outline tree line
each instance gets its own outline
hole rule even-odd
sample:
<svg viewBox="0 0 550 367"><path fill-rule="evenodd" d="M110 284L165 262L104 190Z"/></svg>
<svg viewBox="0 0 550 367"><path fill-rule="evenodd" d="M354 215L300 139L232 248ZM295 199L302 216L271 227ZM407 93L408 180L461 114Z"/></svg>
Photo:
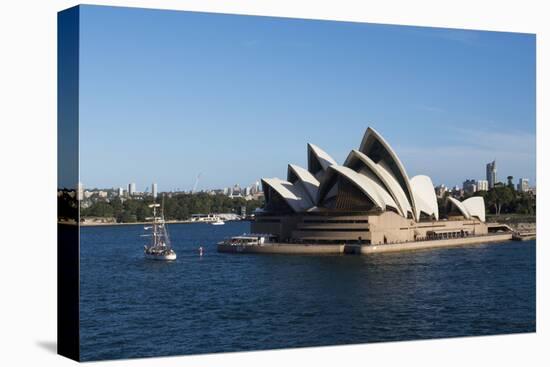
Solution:
<svg viewBox="0 0 550 367"><path fill-rule="evenodd" d="M225 213L232 213L241 214L241 207L246 207L246 214L252 214L256 208L263 206L263 200L251 200L247 201L243 198L231 198L222 194L211 195L206 193L200 193L196 194L175 194L170 197L158 198L157 203L163 202L164 208L164 215L166 220L185 220L190 218L192 214ZM114 217L118 223L122 223L141 222L152 216L152 209L148 206L154 202L150 196L143 199L136 199L128 198L123 200L116 198L109 201L105 200L98 201L86 208L81 208L81 217Z"/></svg>
<svg viewBox="0 0 550 367"><path fill-rule="evenodd" d="M211 195L204 193L196 194L178 194L164 198L164 212L166 220L185 220L190 218L192 214L206 213L241 213L241 207L245 206L248 215L253 213L255 209L263 207L263 200L253 200L247 201L243 198L231 198L222 194ZM493 188L487 191L481 191L464 195L461 200L474 196L482 196L485 201L486 213L495 215L508 214L536 215L536 196L529 192L520 192L507 185L498 184ZM130 198L122 200L118 198L110 200L100 200L85 208L81 208L81 217L110 217L121 223L140 222L146 218L152 216L152 209L148 206L154 202L149 196L143 199L134 199ZM76 200L70 197L66 192L58 198L58 209L60 217L76 218L77 212ZM448 193L442 198L438 198L439 218L446 218L453 209L447 199Z"/></svg>
<svg viewBox="0 0 550 367"><path fill-rule="evenodd" d="M486 214L492 214L496 215L507 214L536 215L536 196L530 192L524 192L516 191L512 186L504 185L500 183L493 188L487 191L478 191L474 193L464 195L460 200L465 200L471 197L478 196L483 197L485 202ZM451 193L447 193L445 197L438 199L438 203L440 212L440 217L446 217L453 208L446 198Z"/></svg>

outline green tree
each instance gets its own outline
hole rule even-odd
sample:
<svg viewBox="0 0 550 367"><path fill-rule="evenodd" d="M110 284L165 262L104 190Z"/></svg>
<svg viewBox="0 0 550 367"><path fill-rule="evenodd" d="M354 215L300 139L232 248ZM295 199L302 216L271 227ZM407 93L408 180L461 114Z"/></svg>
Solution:
<svg viewBox="0 0 550 367"><path fill-rule="evenodd" d="M507 186L502 185L489 190L485 196L486 203L486 207L493 207L495 215L500 215L503 207L510 205L513 201L515 197L513 189Z"/></svg>
<svg viewBox="0 0 550 367"><path fill-rule="evenodd" d="M156 201L164 204L164 212L166 220L184 220L189 218L192 214L207 213L240 213L242 206L246 207L246 213L249 214L253 213L255 209L263 206L263 200L253 200L247 201L243 198L231 198L222 194L213 195L204 193L197 194L179 194ZM117 222L128 222L145 221L146 218L152 216L152 210L147 206L153 202L152 198L138 199L129 198L123 201L117 198L109 202L105 201L97 201L87 209L81 208L81 216L115 217ZM60 212L68 212L66 201L60 195Z"/></svg>

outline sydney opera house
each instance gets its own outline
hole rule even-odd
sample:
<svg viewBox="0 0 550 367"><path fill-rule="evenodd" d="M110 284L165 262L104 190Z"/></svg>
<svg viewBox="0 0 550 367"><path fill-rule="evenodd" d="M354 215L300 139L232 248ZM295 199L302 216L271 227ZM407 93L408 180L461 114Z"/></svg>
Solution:
<svg viewBox="0 0 550 367"><path fill-rule="evenodd" d="M379 133L368 127L358 148L351 151L341 166L327 153L313 144L307 145L307 169L293 164L288 165L286 180L275 178L263 178L262 183L265 196L265 207L258 212L251 230L256 233L268 233L277 237L279 242L323 244L350 243L371 244L399 243L429 239L451 238L488 234L485 222L485 205L482 197L473 197L462 202L449 197L451 209L446 218L439 218L439 208L432 181L428 176L420 175L409 178L403 165L395 152Z"/></svg>

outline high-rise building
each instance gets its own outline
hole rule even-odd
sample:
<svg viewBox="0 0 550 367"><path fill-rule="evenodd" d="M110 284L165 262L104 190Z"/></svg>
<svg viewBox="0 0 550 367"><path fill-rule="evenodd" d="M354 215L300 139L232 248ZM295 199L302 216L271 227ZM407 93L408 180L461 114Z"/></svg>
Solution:
<svg viewBox="0 0 550 367"><path fill-rule="evenodd" d="M487 164L486 167L486 176L488 183L489 189L495 188L494 187L497 182L497 173L496 160L492 162Z"/></svg>
<svg viewBox="0 0 550 367"><path fill-rule="evenodd" d="M477 185L475 180L471 179L470 179L463 182L463 189L465 193L469 193L469 194L473 193L477 191Z"/></svg>
<svg viewBox="0 0 550 367"><path fill-rule="evenodd" d="M488 181L486 180L478 180L477 183L477 190L480 191L488 191L489 186L488 185Z"/></svg>
<svg viewBox="0 0 550 367"><path fill-rule="evenodd" d="M136 184L134 183L130 183L128 186L128 192L129 196L133 196L135 194L136 190Z"/></svg>
<svg viewBox="0 0 550 367"><path fill-rule="evenodd" d="M236 184L233 186L232 195L241 195L241 192L242 190L239 184Z"/></svg>
<svg viewBox="0 0 550 367"><path fill-rule="evenodd" d="M124 189L121 187L119 187L118 191L118 195L119 197L123 197L124 193Z"/></svg>
<svg viewBox="0 0 550 367"><path fill-rule="evenodd" d="M529 180L526 178L520 178L518 182L517 189L517 190L521 192L525 192L529 191Z"/></svg>
<svg viewBox="0 0 550 367"><path fill-rule="evenodd" d="M155 198L157 197L158 192L158 188L157 183L152 183L152 197Z"/></svg>

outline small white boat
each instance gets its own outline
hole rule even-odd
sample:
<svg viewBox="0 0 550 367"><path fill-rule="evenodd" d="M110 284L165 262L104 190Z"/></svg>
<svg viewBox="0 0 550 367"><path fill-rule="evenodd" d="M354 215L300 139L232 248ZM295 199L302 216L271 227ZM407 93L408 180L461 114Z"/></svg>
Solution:
<svg viewBox="0 0 550 367"><path fill-rule="evenodd" d="M152 230L152 233L143 236L152 237L150 244L144 246L144 255L146 259L168 261L176 260L177 256L174 250L172 249L162 209L161 210L160 216L157 217L156 208L161 206L158 204L152 204L148 206L153 208L153 212L152 225L144 227L145 230Z"/></svg>
<svg viewBox="0 0 550 367"><path fill-rule="evenodd" d="M276 241L277 237L271 234L260 234L253 233L249 234L245 234L238 236L231 237L217 243L217 248L218 252L248 252L250 248L254 248L273 245L272 244Z"/></svg>
<svg viewBox="0 0 550 367"><path fill-rule="evenodd" d="M224 225L225 223L224 221L218 218L218 219L210 224L214 225Z"/></svg>

